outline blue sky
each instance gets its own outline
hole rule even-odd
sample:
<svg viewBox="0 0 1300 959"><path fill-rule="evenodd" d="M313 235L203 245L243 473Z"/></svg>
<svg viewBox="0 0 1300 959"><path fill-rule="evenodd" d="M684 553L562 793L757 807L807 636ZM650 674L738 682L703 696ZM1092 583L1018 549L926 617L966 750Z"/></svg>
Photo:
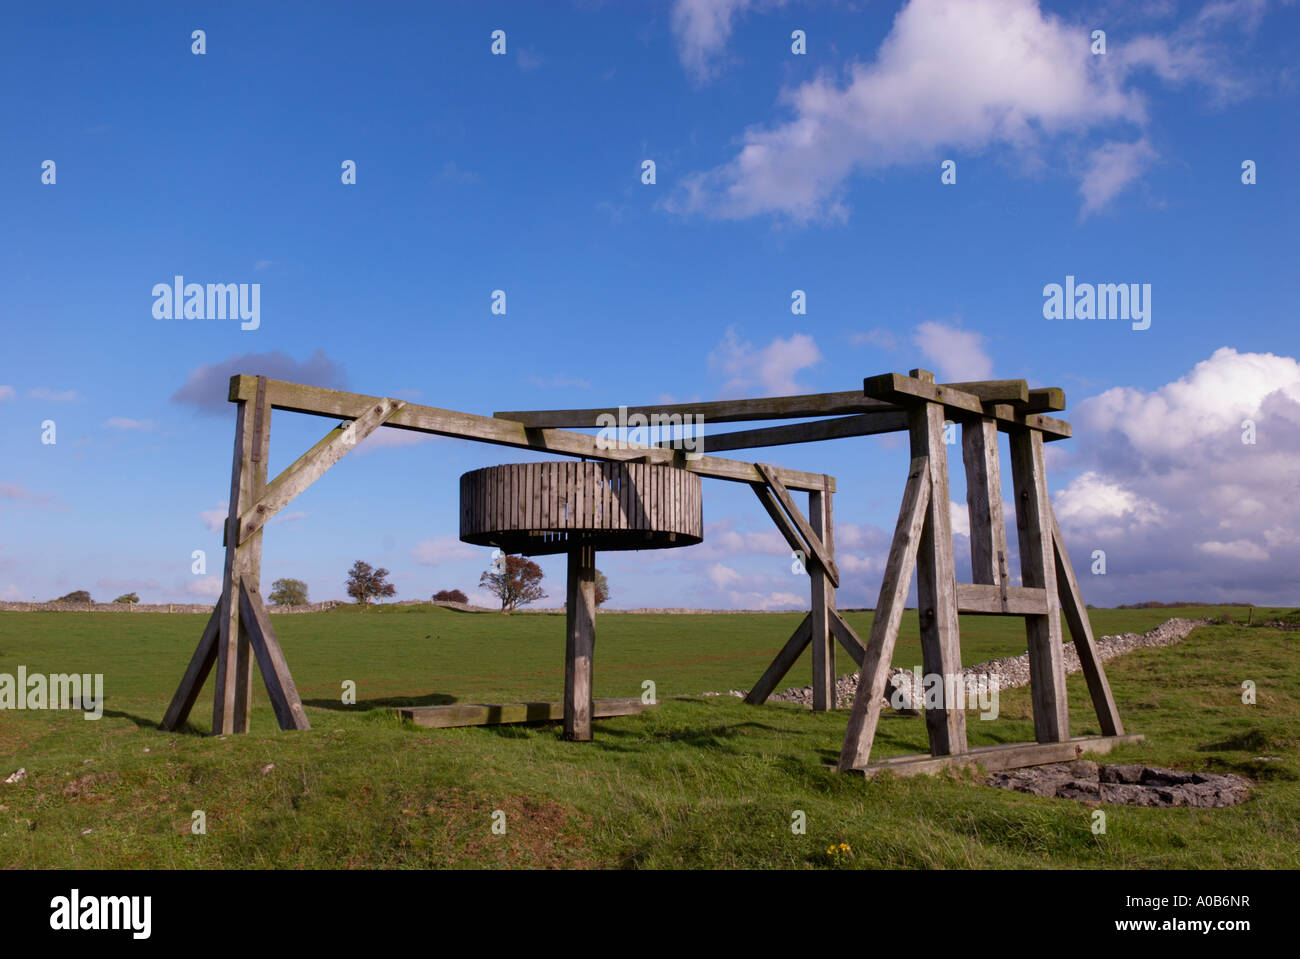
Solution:
<svg viewBox="0 0 1300 959"><path fill-rule="evenodd" d="M1018 377L1066 389L1076 438L1049 448L1054 502L1091 603L1192 599L1300 603L1300 337L1296 336L1298 6L1265 2L1040 4L1024 0L816 3L683 0L642 4L147 4L11 9L0 32L0 179L4 352L0 356L0 600L42 600L84 587L99 601L133 589L147 602L209 601L220 587L220 519L228 493L235 409L223 400L229 372L259 373L467 411L619 405L855 389L865 375L924 366L947 380ZM474 594L488 551L457 543L457 477L470 468L529 459L520 451L381 431L290 506L265 536L264 579L304 578L314 599L342 598L345 572L355 558L390 568L401 600L456 586ZM686 550L602 556L616 606L777 607L807 603L807 585L749 489L706 480L706 543ZM873 604L907 466L904 438L887 436L732 454L835 475L843 606ZM260 283L260 327L245 331L236 320L154 319L152 288L180 273L191 283ZM1151 323L1043 319L1043 288L1071 274L1081 282L1151 284ZM275 414L271 470L285 466L333 424L320 418ZM562 598L562 561L543 560L551 597ZM1095 549L1106 551L1106 575L1086 574ZM954 514L960 530L964 484L954 474ZM207 551L208 575L190 572L194 549ZM506 316L490 313L494 289L507 292ZM807 292L807 315L791 314L794 289ZM941 183L942 161L956 162L956 184ZM806 55L791 52L793 30L806 32ZM191 53L193 30L205 30L206 53ZM356 184L341 183L343 161L356 162ZM506 54L490 52L496 29L506 31ZM655 161L656 183L642 184L642 161ZM1095 29L1106 30L1106 53L1091 52Z"/></svg>

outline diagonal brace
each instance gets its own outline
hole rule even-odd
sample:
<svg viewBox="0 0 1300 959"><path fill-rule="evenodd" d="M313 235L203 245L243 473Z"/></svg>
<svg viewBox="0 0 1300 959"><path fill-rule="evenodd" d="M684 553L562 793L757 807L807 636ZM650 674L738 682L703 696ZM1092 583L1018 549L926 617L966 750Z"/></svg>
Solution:
<svg viewBox="0 0 1300 959"><path fill-rule="evenodd" d="M238 543L242 543L263 527L270 519L371 433L407 405L402 401L391 399L381 399L350 423L336 427L268 484L259 498L239 519Z"/></svg>
<svg viewBox="0 0 1300 959"><path fill-rule="evenodd" d="M815 533L805 517L795 504L788 490L781 481L772 467L766 464L755 464L782 508L794 526L805 545L805 552L813 558L825 572L832 585L837 588L840 586L838 570L830 554L826 549L820 537Z"/></svg>

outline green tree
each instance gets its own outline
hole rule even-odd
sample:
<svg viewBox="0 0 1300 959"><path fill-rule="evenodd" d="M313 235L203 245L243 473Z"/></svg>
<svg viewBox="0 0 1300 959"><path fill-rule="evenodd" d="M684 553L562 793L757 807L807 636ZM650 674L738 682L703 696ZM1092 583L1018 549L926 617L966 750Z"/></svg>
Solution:
<svg viewBox="0 0 1300 959"><path fill-rule="evenodd" d="M77 590L51 601L61 603L91 603L92 599L88 591L82 590Z"/></svg>
<svg viewBox="0 0 1300 959"><path fill-rule="evenodd" d="M140 603L140 599L135 592L129 592L118 597L112 602L117 603L132 605Z"/></svg>
<svg viewBox="0 0 1300 959"><path fill-rule="evenodd" d="M544 574L538 565L525 557L511 555L499 557L488 570L481 575L479 584L501 600L503 613L508 613L519 607L547 597L539 586Z"/></svg>
<svg viewBox="0 0 1300 959"><path fill-rule="evenodd" d="M358 559L349 570L347 584L347 593L358 601L363 607L367 606L372 598L391 597L396 593L395 587L387 582L388 570L383 568L376 569Z"/></svg>
<svg viewBox="0 0 1300 959"><path fill-rule="evenodd" d="M295 606L308 604L308 587L306 583L300 580L289 578L281 578L274 581L269 597L272 604L278 606Z"/></svg>

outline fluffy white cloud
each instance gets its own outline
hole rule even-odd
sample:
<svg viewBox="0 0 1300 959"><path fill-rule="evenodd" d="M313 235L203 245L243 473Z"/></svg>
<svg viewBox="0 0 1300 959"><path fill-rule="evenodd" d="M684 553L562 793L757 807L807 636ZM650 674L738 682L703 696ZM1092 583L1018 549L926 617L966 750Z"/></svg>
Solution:
<svg viewBox="0 0 1300 959"><path fill-rule="evenodd" d="M1293 357L1239 352L1224 347L1177 380L1151 391L1117 387L1080 403L1073 416L1076 451L1067 458L1069 465L1086 469L1054 494L1054 507L1081 575L1088 567L1083 559L1099 548L1107 554L1107 575L1082 577L1086 599L1103 604L1149 600L1231 600L1264 603L1294 602L1300 587L1300 449L1300 363Z"/></svg>
<svg viewBox="0 0 1300 959"><path fill-rule="evenodd" d="M1249 88L1228 69L1232 44L1229 24L1250 29L1249 4L1208 3L1197 17L1168 33L1113 40L1105 57L1091 54L1089 24L1069 22L1041 10L1037 0L912 0L901 9L871 62L853 64L843 82L824 74L780 95L792 117L784 122L747 129L736 157L712 170L690 175L668 203L668 209L729 219L776 213L797 221L845 219L844 184L851 175L1000 147L1011 149L1027 167L1041 166L1048 147L1057 151L1080 178L1085 216L1110 201L1156 157L1144 132L1150 124L1145 96L1131 82L1140 72L1168 83L1200 82L1221 96ZM699 73L724 42L741 2L679 4L684 62ZM1128 126L1138 135L1133 141L1115 140L1116 126Z"/></svg>
<svg viewBox="0 0 1300 959"><path fill-rule="evenodd" d="M993 370L993 362L984 349L984 336L976 332L964 330L959 327L932 321L926 321L917 326L913 335L913 342L920 350L926 361L936 367L937 379L941 382L958 382L991 379Z"/></svg>
<svg viewBox="0 0 1300 959"><path fill-rule="evenodd" d="M211 509L200 511L198 517L208 531L213 532L219 531L223 529L227 516L228 507L223 505Z"/></svg>
<svg viewBox="0 0 1300 959"><path fill-rule="evenodd" d="M764 395L788 395L806 392L794 379L803 370L824 360L812 337L806 334L796 333L784 339L776 337L765 347L757 350L749 341L741 342L733 326L729 327L723 339L709 355L709 368L726 377L721 393L726 396L760 393Z"/></svg>

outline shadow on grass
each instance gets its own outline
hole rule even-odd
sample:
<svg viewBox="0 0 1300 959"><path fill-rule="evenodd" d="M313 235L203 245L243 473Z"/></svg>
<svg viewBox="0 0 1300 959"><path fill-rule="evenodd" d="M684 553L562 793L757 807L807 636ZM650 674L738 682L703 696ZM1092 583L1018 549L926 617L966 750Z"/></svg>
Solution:
<svg viewBox="0 0 1300 959"><path fill-rule="evenodd" d="M418 697L393 697L365 700L359 700L354 704L345 704L336 699L315 699L303 701L304 706L343 712L367 712L377 709L441 705L449 705L458 702L457 697L440 693L433 693Z"/></svg>

